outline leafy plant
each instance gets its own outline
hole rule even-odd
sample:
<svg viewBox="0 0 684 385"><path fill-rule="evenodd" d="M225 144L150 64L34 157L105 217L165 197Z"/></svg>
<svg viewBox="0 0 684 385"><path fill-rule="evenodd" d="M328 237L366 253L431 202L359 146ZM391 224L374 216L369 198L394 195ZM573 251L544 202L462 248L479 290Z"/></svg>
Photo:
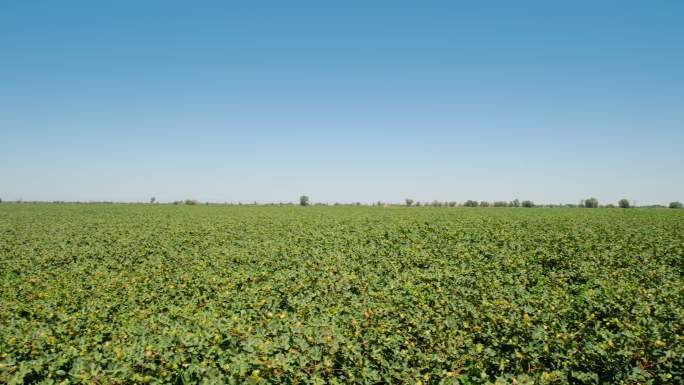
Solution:
<svg viewBox="0 0 684 385"><path fill-rule="evenodd" d="M558 207L539 210L384 210L361 206L314 206L302 211L295 206L149 205L76 204L60 205L2 203L0 207L0 384L131 384L135 383L320 384L684 384L684 217L679 210L577 210Z"/></svg>

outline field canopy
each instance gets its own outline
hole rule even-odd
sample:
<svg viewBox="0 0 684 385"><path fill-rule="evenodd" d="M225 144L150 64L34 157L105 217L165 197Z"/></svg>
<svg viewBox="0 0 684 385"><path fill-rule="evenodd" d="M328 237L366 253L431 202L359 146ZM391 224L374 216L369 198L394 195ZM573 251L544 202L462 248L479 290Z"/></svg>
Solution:
<svg viewBox="0 0 684 385"><path fill-rule="evenodd" d="M188 383L388 383L433 384L537 383L572 384L684 383L684 210L451 208L271 207L141 205L5 204L0 205L0 383L8 383Z"/></svg>

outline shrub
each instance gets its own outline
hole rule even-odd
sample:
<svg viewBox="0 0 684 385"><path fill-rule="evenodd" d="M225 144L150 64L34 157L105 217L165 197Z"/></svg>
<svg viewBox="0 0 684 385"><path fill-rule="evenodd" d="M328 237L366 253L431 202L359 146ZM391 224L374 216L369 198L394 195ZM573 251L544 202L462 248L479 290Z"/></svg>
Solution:
<svg viewBox="0 0 684 385"><path fill-rule="evenodd" d="M618 206L621 208L629 208L631 207L629 201L627 199L623 198L618 202Z"/></svg>
<svg viewBox="0 0 684 385"><path fill-rule="evenodd" d="M676 202L672 202L669 204L669 208L674 209L681 209L683 208L683 204L681 202L675 201Z"/></svg>
<svg viewBox="0 0 684 385"><path fill-rule="evenodd" d="M482 207L489 207L490 205L490 203L486 201L481 201L483 202L480 202L479 206Z"/></svg>
<svg viewBox="0 0 684 385"><path fill-rule="evenodd" d="M528 200L526 200L522 202L522 207L527 208L531 208L535 207L535 205L532 201Z"/></svg>
<svg viewBox="0 0 684 385"><path fill-rule="evenodd" d="M503 201L497 201L493 203L493 207L508 207L509 204L507 202Z"/></svg>
<svg viewBox="0 0 684 385"><path fill-rule="evenodd" d="M463 205L463 206L468 207L478 207L478 202L473 200L467 200Z"/></svg>

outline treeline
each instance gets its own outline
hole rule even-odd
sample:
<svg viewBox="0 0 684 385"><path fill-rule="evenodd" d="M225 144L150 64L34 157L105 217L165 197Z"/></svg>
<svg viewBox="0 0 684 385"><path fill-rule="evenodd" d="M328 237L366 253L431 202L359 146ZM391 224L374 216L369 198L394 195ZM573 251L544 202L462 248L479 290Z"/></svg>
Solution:
<svg viewBox="0 0 684 385"><path fill-rule="evenodd" d="M308 196L301 196L298 203L288 202L273 202L265 203L255 201L251 203L235 202L201 202L195 199L178 200L167 203L161 203L154 197L150 198L147 204L188 205L223 205L246 206L362 206L399 207L449 207L516 208L625 208L659 208L682 209L684 205L678 201L671 202L667 205L639 205L624 198L615 203L600 204L596 198L585 199L576 204L537 204L530 200L495 201L491 202L487 201L468 200L463 202L451 201L439 201L435 200L422 202L408 198L402 203L383 202L379 201L371 203L354 202L348 203L337 202L333 203L321 202L312 203ZM146 204L146 202L87 201L63 201L59 200L49 201L25 201L20 199L13 201L5 201L5 203L62 204ZM4 203L1 198L0 203Z"/></svg>
<svg viewBox="0 0 684 385"><path fill-rule="evenodd" d="M449 201L447 202L436 201L422 203L408 198L404 201L404 206L411 207L427 206L432 207L511 207L515 208L520 207L526 208L545 207L552 208L556 207L577 208L632 208L636 207L649 208L665 208L680 209L683 207L682 203L677 201L671 202L668 206L660 205L637 206L635 202L631 202L624 198L618 201L617 204L610 203L601 205L596 198L589 198L581 201L577 204L537 204L530 200L525 200L521 201L517 199L510 201L493 201L495 202L484 201L468 200L464 202Z"/></svg>

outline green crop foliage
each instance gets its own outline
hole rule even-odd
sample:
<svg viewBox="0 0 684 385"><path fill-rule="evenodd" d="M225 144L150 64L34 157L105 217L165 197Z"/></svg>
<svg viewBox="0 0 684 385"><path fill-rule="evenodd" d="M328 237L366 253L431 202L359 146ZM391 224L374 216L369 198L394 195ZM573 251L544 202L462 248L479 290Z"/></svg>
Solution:
<svg viewBox="0 0 684 385"><path fill-rule="evenodd" d="M66 205L0 204L0 383L86 384L225 384L684 384L684 210L473 209L352 207L244 207L188 205Z"/></svg>

